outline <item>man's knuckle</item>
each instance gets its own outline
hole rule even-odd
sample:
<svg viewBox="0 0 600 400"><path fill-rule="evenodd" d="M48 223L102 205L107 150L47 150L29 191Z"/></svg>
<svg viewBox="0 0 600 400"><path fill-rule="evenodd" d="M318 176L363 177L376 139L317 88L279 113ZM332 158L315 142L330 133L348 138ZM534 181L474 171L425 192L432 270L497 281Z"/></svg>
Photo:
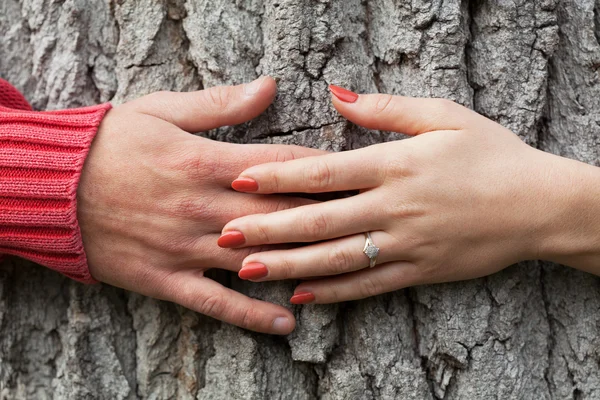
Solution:
<svg viewBox="0 0 600 400"><path fill-rule="evenodd" d="M455 113L460 106L460 105L451 100L443 98L437 98L432 100L433 102L434 108L438 117L444 117Z"/></svg>
<svg viewBox="0 0 600 400"><path fill-rule="evenodd" d="M175 203L172 207L171 214L176 217L197 220L206 220L209 215L209 199L205 197L199 200L197 197L185 196L175 201Z"/></svg>
<svg viewBox="0 0 600 400"><path fill-rule="evenodd" d="M204 175L205 175L205 169L204 160L198 157L191 155L184 155L177 163L177 169L183 173L188 179L195 180Z"/></svg>
<svg viewBox="0 0 600 400"><path fill-rule="evenodd" d="M251 307L247 307L239 311L240 315L236 319L235 323L241 327L246 329L250 329L254 327L258 324L259 318L258 313L255 309Z"/></svg>
<svg viewBox="0 0 600 400"><path fill-rule="evenodd" d="M162 250L163 253L175 259L180 259L187 256L191 253L193 253L197 240L195 236L189 236L185 237L180 235L176 236L165 236L160 238L160 243L156 247Z"/></svg>
<svg viewBox="0 0 600 400"><path fill-rule="evenodd" d="M283 211L294 208L294 207L299 206L292 199L287 197L280 198L277 202L275 209L276 212L281 211Z"/></svg>
<svg viewBox="0 0 600 400"><path fill-rule="evenodd" d="M159 265L155 265L151 262L146 263L138 262L127 266L130 269L133 280L139 287L144 288L144 295L156 298L165 298L168 294L173 292L171 289L172 283L168 278L170 274L162 274Z"/></svg>
<svg viewBox="0 0 600 400"><path fill-rule="evenodd" d="M196 310L201 313L208 316L214 317L222 315L224 311L225 299L223 295L218 293L209 293L204 296L199 298L196 302Z"/></svg>
<svg viewBox="0 0 600 400"><path fill-rule="evenodd" d="M167 98L173 94L174 93L169 91L163 90L159 91L156 91L146 95L141 99L145 102L153 103L156 102L162 102Z"/></svg>
<svg viewBox="0 0 600 400"><path fill-rule="evenodd" d="M306 185L307 189L311 192L319 192L329 187L333 179L332 172L327 162L322 160L313 162L306 170Z"/></svg>
<svg viewBox="0 0 600 400"><path fill-rule="evenodd" d="M182 173L185 178L196 182L200 180L208 178L213 179L220 173L223 171L223 162L218 154L208 154L194 150L185 149L178 153L180 155L177 161L175 161L176 169Z"/></svg>
<svg viewBox="0 0 600 400"><path fill-rule="evenodd" d="M132 104L134 110L146 114L152 115L166 121L175 121L176 108L172 106L175 99L174 97L175 93L170 91L165 91L163 90L150 93L130 103L125 103L125 105Z"/></svg>
<svg viewBox="0 0 600 400"><path fill-rule="evenodd" d="M227 87L220 86L216 86L209 89L207 89L207 93L208 99L215 108L219 110L225 110L229 106L231 98L231 90Z"/></svg>

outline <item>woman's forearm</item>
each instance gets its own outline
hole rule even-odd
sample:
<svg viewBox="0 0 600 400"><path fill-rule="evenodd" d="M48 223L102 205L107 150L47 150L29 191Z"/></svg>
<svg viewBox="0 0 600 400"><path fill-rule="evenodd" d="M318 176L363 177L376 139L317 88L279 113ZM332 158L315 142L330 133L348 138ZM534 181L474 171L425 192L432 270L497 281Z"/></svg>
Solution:
<svg viewBox="0 0 600 400"><path fill-rule="evenodd" d="M551 155L547 155L552 159L553 167L549 173L548 188L552 192L553 212L546 220L546 234L540 242L539 258L570 266L600 276L600 168L572 160Z"/></svg>

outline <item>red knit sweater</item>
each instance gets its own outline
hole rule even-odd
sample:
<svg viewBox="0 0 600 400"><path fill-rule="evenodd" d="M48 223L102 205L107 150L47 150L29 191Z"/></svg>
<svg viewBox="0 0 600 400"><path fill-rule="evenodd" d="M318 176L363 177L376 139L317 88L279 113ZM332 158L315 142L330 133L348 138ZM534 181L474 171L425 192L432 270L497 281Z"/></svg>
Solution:
<svg viewBox="0 0 600 400"><path fill-rule="evenodd" d="M111 106L107 104L90 107L60 111L36 112L16 89L0 78L0 253L20 256L60 272L73 279L87 283L95 282L89 272L77 218L76 195L80 174L91 143L102 119Z"/></svg>

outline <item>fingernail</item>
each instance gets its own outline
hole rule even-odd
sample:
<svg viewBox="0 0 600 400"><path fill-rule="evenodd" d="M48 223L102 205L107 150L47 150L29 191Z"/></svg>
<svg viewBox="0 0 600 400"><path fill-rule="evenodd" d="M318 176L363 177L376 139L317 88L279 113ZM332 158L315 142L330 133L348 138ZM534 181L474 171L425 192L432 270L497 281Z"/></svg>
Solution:
<svg viewBox="0 0 600 400"><path fill-rule="evenodd" d="M353 92L335 85L329 85L329 88L332 93L339 99L344 102L350 103L354 103L358 99L359 95Z"/></svg>
<svg viewBox="0 0 600 400"><path fill-rule="evenodd" d="M249 83L244 85L244 91L246 95L251 96L255 95L260 89L262 85L265 81L266 80L266 76L262 76L257 79Z"/></svg>
<svg viewBox="0 0 600 400"><path fill-rule="evenodd" d="M226 248L231 248L240 246L245 243L245 238L243 233L238 231L230 231L222 234L217 243L219 247Z"/></svg>
<svg viewBox="0 0 600 400"><path fill-rule="evenodd" d="M239 271L238 275L240 279L247 280L257 280L266 277L268 274L268 269L264 264L260 263L248 263Z"/></svg>
<svg viewBox="0 0 600 400"><path fill-rule="evenodd" d="M242 192L254 192L258 191L258 184L254 179L248 178L237 178L237 179L233 181L231 185L234 190Z"/></svg>
<svg viewBox="0 0 600 400"><path fill-rule="evenodd" d="M300 305L301 304L307 304L312 302L315 301L315 296L313 293L307 292L300 292L302 293L298 293L294 294L290 300L291 303L294 304Z"/></svg>
<svg viewBox="0 0 600 400"><path fill-rule="evenodd" d="M292 329L292 324L291 322L288 318L284 317L277 317L273 322L272 326L273 330L276 334L280 334L284 335L289 333Z"/></svg>

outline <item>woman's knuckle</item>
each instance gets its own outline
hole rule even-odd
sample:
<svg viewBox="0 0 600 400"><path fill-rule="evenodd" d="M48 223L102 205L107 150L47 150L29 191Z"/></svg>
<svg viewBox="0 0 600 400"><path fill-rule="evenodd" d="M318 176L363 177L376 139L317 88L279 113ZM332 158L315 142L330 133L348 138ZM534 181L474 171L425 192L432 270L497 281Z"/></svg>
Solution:
<svg viewBox="0 0 600 400"><path fill-rule="evenodd" d="M305 169L306 177L306 183L307 189L311 192L319 192L329 187L333 179L332 172L326 161L320 160L315 162Z"/></svg>
<svg viewBox="0 0 600 400"><path fill-rule="evenodd" d="M288 279L296 277L296 266L293 261L286 257L283 257L280 262L280 264L278 270L279 279Z"/></svg>
<svg viewBox="0 0 600 400"><path fill-rule="evenodd" d="M283 163L292 160L294 160L294 155L293 150L287 147L283 148L278 148L276 152L276 156L274 161L277 162Z"/></svg>
<svg viewBox="0 0 600 400"><path fill-rule="evenodd" d="M354 258L350 252L346 249L338 245L331 248L328 254L328 267L331 273L336 274L340 274L348 271L353 265Z"/></svg>
<svg viewBox="0 0 600 400"><path fill-rule="evenodd" d="M304 228L303 230L306 235L308 239L319 238L324 238L329 230L327 218L321 213L315 213L308 216L304 218Z"/></svg>
<svg viewBox="0 0 600 400"><path fill-rule="evenodd" d="M261 191L265 191L275 193L279 193L281 190L281 181L278 168L269 168L269 169L260 173L260 176L254 178L260 182Z"/></svg>
<svg viewBox="0 0 600 400"><path fill-rule="evenodd" d="M359 282L358 287L358 291L359 295L363 298L371 297L380 293L380 287L379 283L375 281L372 277L367 276L362 278Z"/></svg>
<svg viewBox="0 0 600 400"><path fill-rule="evenodd" d="M383 162L384 166L381 170L384 171L385 177L395 179L408 177L410 174L412 166L404 157L397 157L390 157Z"/></svg>
<svg viewBox="0 0 600 400"><path fill-rule="evenodd" d="M255 226L255 230L257 238L259 242L259 243L266 244L271 243L271 238L272 236L271 231L269 226L263 222L258 221Z"/></svg>
<svg viewBox="0 0 600 400"><path fill-rule="evenodd" d="M378 97L374 107L374 115L377 116L387 113L391 112L393 108L393 96L390 94L382 94L378 96Z"/></svg>

